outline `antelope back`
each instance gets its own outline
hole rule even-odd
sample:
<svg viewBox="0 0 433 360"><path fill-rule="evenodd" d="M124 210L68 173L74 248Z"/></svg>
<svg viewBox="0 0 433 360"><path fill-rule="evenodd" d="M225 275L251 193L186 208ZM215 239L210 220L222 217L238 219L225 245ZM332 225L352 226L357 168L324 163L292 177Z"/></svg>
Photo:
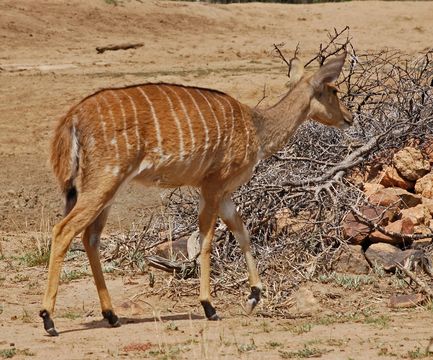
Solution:
<svg viewBox="0 0 433 360"><path fill-rule="evenodd" d="M161 186L200 185L203 179L212 175L220 179L226 178L236 170L252 162L257 151L257 143L249 109L228 95L217 91L194 87L160 83L139 85L122 88L102 90L86 98L70 110L59 127L64 131L67 123L72 139L68 146L73 146L75 137L78 144L79 167L84 182L87 176L118 177L121 181L128 177L135 177L142 182L156 184ZM74 155L71 150L72 160Z"/></svg>

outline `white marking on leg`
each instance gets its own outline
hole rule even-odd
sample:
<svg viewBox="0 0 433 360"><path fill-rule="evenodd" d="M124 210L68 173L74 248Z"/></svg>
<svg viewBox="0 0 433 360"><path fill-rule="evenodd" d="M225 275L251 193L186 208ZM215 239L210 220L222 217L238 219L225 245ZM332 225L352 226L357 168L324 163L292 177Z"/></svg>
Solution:
<svg viewBox="0 0 433 360"><path fill-rule="evenodd" d="M183 132L181 126L180 121L176 112L174 108L173 103L171 99L166 92L161 86L157 85L156 86L166 97L167 98L170 110L175 122L178 131L179 141L179 158L182 162L183 160L185 155L184 151L184 147Z"/></svg>
<svg viewBox="0 0 433 360"><path fill-rule="evenodd" d="M100 242L100 236L99 234L91 233L89 239L89 245L92 247L97 247L98 249Z"/></svg>
<svg viewBox="0 0 433 360"><path fill-rule="evenodd" d="M195 137L192 126L192 122L184 103L183 102L181 98L176 91L174 91L171 87L167 87L167 89L171 91L176 97L178 101L179 102L185 117L187 119L189 131L190 132L191 144L191 148L190 152L193 153L195 152Z"/></svg>
<svg viewBox="0 0 433 360"><path fill-rule="evenodd" d="M117 162L119 163L120 158L119 154L119 150L116 137L116 124L115 120L111 107L110 103L108 102L106 98L102 96L102 94L101 93L100 97L107 107L109 112L109 116L111 120L113 128L113 136L114 136L111 141L111 145L113 146L115 150L115 154Z"/></svg>
<svg viewBox="0 0 433 360"><path fill-rule="evenodd" d="M144 159L140 164L139 166L138 173L140 173L145 170L150 169L154 166L153 162L149 161L151 160Z"/></svg>
<svg viewBox="0 0 433 360"><path fill-rule="evenodd" d="M138 119L137 110L134 99L124 90L122 90L123 94L129 99L131 106L133 110L134 116L135 133L136 139L136 146L137 154L140 150L140 143L139 126Z"/></svg>
<svg viewBox="0 0 433 360"><path fill-rule="evenodd" d="M144 90L140 87L137 88L144 98L149 106L154 123L154 124L156 135L158 145L158 149L154 149L160 156L162 162L164 159L164 153L162 144L162 140L160 126L159 120L157 116L154 108L152 103L146 94Z"/></svg>
<svg viewBox="0 0 433 360"><path fill-rule="evenodd" d="M208 105L211 112L215 121L216 126L217 130L217 142L215 146L215 148L218 148L220 144L221 138L221 132L220 125L218 121L217 117L207 97L207 96L204 95L201 90L197 89L198 93L201 95Z"/></svg>

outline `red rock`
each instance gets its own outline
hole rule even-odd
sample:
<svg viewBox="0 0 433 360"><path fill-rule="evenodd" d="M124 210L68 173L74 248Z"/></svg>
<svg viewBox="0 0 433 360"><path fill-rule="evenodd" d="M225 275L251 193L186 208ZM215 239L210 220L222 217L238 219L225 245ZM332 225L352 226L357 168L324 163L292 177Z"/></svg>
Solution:
<svg viewBox="0 0 433 360"><path fill-rule="evenodd" d="M422 203L422 196L417 194L413 194L403 189L396 187L385 188L379 191L372 197L369 198L370 203L378 203L382 202L385 204L391 204L396 200L395 195L402 201L398 205L402 208L410 208Z"/></svg>
<svg viewBox="0 0 433 360"><path fill-rule="evenodd" d="M370 226L364 224L359 221L352 213L348 213L342 222L342 229L344 238L351 244L358 245L362 244L364 240L368 237L371 231ZM375 223L382 225L388 224L389 220L393 218L394 214L392 210L387 209L383 207L375 206L377 207L369 206L363 206L358 209L364 217L369 220Z"/></svg>
<svg viewBox="0 0 433 360"><path fill-rule="evenodd" d="M365 257L361 245L348 245L346 246L341 246L337 254L337 258L333 265L333 270L341 273L360 274L368 274L370 271L370 267Z"/></svg>
<svg viewBox="0 0 433 360"><path fill-rule="evenodd" d="M398 206L401 201L400 197L392 192L393 191L389 191L386 189L381 189L368 197L369 202L374 205L378 205L387 207L390 206Z"/></svg>
<svg viewBox="0 0 433 360"><path fill-rule="evenodd" d="M413 189L414 185L414 182L412 181L407 180L400 176L397 170L392 166L389 166L385 168L381 178L380 183L381 184L386 187L398 187L407 190Z"/></svg>
<svg viewBox="0 0 433 360"><path fill-rule="evenodd" d="M363 186L363 191L367 197L369 197L373 194L384 188L384 186L380 184L374 183L364 183Z"/></svg>
<svg viewBox="0 0 433 360"><path fill-rule="evenodd" d="M393 163L395 167L403 178L414 182L429 172L431 168L429 162L424 159L423 155L420 150L413 147L406 147L394 154Z"/></svg>
<svg viewBox="0 0 433 360"><path fill-rule="evenodd" d="M167 259L188 259L187 238L181 238L175 241L168 241L158 245L155 249L156 254Z"/></svg>
<svg viewBox="0 0 433 360"><path fill-rule="evenodd" d="M404 209L400 211L401 216L402 220L403 218L407 218L411 219L415 226L416 225L427 225L432 218L432 217L427 206L420 204L419 205L406 209Z"/></svg>
<svg viewBox="0 0 433 360"><path fill-rule="evenodd" d="M416 181L415 188L415 192L426 198L433 199L433 173L429 173Z"/></svg>
<svg viewBox="0 0 433 360"><path fill-rule="evenodd" d="M389 300L388 305L390 308L408 308L415 307L422 304L426 299L426 298L423 294L419 293L417 294L395 295L391 296Z"/></svg>
<svg viewBox="0 0 433 360"><path fill-rule="evenodd" d="M414 225L411 219L407 218L403 218L403 219L395 221L389 224L385 228L385 230L391 232L399 234L405 234L409 235L414 233ZM371 242L378 242L387 243L395 245L407 245L412 242L408 240L404 240L399 237L386 235L377 230L372 232L369 237Z"/></svg>

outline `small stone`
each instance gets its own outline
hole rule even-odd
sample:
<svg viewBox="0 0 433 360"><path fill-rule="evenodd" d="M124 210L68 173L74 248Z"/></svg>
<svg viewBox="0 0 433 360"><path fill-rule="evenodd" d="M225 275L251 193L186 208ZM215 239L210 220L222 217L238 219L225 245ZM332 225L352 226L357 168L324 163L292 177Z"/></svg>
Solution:
<svg viewBox="0 0 433 360"><path fill-rule="evenodd" d="M292 296L296 304L294 304L296 313L301 314L310 314L315 313L321 310L319 305L319 301L315 298L313 292L306 286L301 286Z"/></svg>
<svg viewBox="0 0 433 360"><path fill-rule="evenodd" d="M376 266L383 268L386 271L390 271L392 272L396 270L397 264L403 266L409 258L421 258L426 257L422 250L409 249L404 251L390 244L382 243L377 243L369 246L365 253L366 258L373 267Z"/></svg>
<svg viewBox="0 0 433 360"><path fill-rule="evenodd" d="M392 192L387 190L388 189L381 189L368 197L369 202L374 205L385 206L385 207L392 206L398 206L401 201L400 197Z"/></svg>
<svg viewBox="0 0 433 360"><path fill-rule="evenodd" d="M195 230L190 236L187 240L187 249L188 259L191 260L195 259L199 254L200 252L200 234L198 230Z"/></svg>
<svg viewBox="0 0 433 360"><path fill-rule="evenodd" d="M392 295L389 300L388 305L391 308L410 308L415 307L422 304L426 299L426 297L422 294L418 293L418 294L396 295Z"/></svg>
<svg viewBox="0 0 433 360"><path fill-rule="evenodd" d="M400 176L397 170L392 166L387 166L389 167L386 167L382 175L380 182L384 187L398 187L406 190L413 189L414 185L414 182L412 181L407 180Z"/></svg>
<svg viewBox="0 0 433 360"><path fill-rule="evenodd" d="M393 163L395 167L401 175L404 178L411 181L415 181L417 180L429 172L431 168L429 162L425 160L421 151L413 147L406 147L394 154Z"/></svg>
<svg viewBox="0 0 433 360"><path fill-rule="evenodd" d="M426 198L433 199L433 173L429 173L416 181L415 188L415 192Z"/></svg>
<svg viewBox="0 0 433 360"><path fill-rule="evenodd" d="M384 189L384 186L380 184L374 183L364 183L363 186L363 191L367 198L369 197L380 190Z"/></svg>
<svg viewBox="0 0 433 360"><path fill-rule="evenodd" d="M422 199L422 204L427 208L430 213L430 215L432 215L433 217L433 199L423 198Z"/></svg>
<svg viewBox="0 0 433 360"><path fill-rule="evenodd" d="M383 203L392 203L393 199L396 201L395 195L402 201L398 204L402 208L410 208L422 203L422 196L417 194L413 194L403 189L396 187L385 188L381 190L375 195L375 199L379 199L389 197L389 200ZM373 203L370 196L369 201ZM375 202L379 202L378 200Z"/></svg>
<svg viewBox="0 0 433 360"><path fill-rule="evenodd" d="M365 253L366 258L373 267L377 266L382 267L385 271L389 271L395 268L395 264L394 259L395 255L402 252L402 250L390 244L384 243L377 243L369 246Z"/></svg>
<svg viewBox="0 0 433 360"><path fill-rule="evenodd" d="M417 206L406 209L404 209L400 211L401 216L402 220L403 218L407 218L411 219L414 225L427 225L432 218L428 208L425 205L421 204L417 205Z"/></svg>
<svg viewBox="0 0 433 360"><path fill-rule="evenodd" d="M334 270L340 273L361 274L368 274L370 270L370 267L364 255L361 245L348 245L340 247L339 251L337 254L337 259L334 263L333 270Z"/></svg>
<svg viewBox="0 0 433 360"><path fill-rule="evenodd" d="M155 253L158 255L167 259L188 259L187 238L181 238L175 241L168 241L163 243L159 245L155 248Z"/></svg>

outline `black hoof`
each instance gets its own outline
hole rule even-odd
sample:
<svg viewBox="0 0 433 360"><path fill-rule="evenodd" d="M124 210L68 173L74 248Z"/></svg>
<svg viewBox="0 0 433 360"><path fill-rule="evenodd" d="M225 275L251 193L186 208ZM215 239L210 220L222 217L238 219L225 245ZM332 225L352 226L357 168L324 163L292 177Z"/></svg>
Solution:
<svg viewBox="0 0 433 360"><path fill-rule="evenodd" d="M207 301L201 301L201 305L202 305L206 316L208 320L215 321L221 320L221 319L217 314L215 309L211 304L210 302L206 300Z"/></svg>
<svg viewBox="0 0 433 360"><path fill-rule="evenodd" d="M259 302L260 300L261 291L260 288L254 286L252 287L251 288L251 292L248 298L245 309L248 315L249 314L254 310L254 309Z"/></svg>
<svg viewBox="0 0 433 360"><path fill-rule="evenodd" d="M54 323L50 316L48 311L44 310L41 310L39 314L40 316L41 317L42 317L44 325L44 328L50 336L58 336L59 334L55 328Z"/></svg>
<svg viewBox="0 0 433 360"><path fill-rule="evenodd" d="M113 311L109 310L102 312L103 317L108 320L109 324L113 327L117 327L121 326L119 319L114 313Z"/></svg>

